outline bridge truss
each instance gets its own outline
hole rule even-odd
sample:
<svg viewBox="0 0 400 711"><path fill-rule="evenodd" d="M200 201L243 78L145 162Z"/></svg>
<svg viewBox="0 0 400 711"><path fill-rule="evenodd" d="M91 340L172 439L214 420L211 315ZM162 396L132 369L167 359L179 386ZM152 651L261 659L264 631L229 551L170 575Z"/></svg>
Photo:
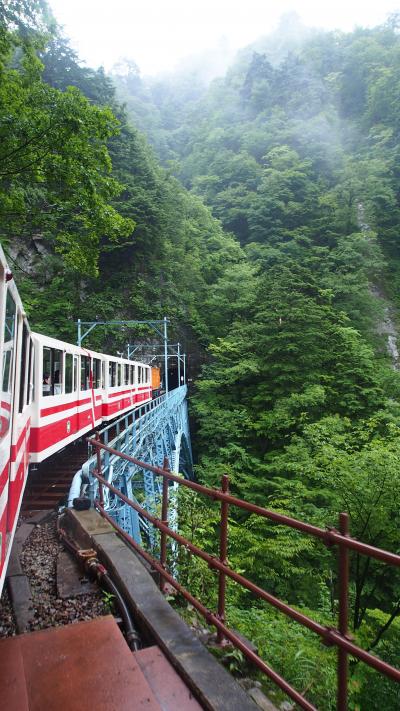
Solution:
<svg viewBox="0 0 400 711"><path fill-rule="evenodd" d="M193 479L193 470L187 404L187 386L185 385L163 395L127 414L99 431L100 440L110 447L150 465L162 467L166 458L172 472L176 474L181 473L187 479ZM148 510L151 514L157 514L161 502L162 482L149 471L108 452L103 452L101 464L104 478L128 497ZM106 488L105 495L104 508L120 527L141 544L143 534L152 547L155 541L153 526L130 507ZM92 455L82 467L81 478L86 485L93 501L97 496L97 479L92 475L97 466L96 455ZM174 512L171 508L170 525L174 526Z"/></svg>

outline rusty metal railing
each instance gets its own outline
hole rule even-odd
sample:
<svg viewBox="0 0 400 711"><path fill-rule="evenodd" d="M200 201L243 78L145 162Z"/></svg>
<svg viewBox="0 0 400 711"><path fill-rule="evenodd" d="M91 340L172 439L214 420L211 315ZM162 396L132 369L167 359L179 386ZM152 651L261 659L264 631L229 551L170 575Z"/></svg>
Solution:
<svg viewBox="0 0 400 711"><path fill-rule="evenodd" d="M364 543L350 536L349 529L349 518L347 513L340 513L338 530L334 528L323 529L310 524L247 502L229 494L229 478L223 475L220 490L209 488L170 473L166 459L162 468L152 466L105 445L98 438L88 440L97 450L97 469L93 473L99 484L99 497L95 504L102 516L107 519L125 540L160 573L160 586L163 591L166 582L170 583L209 623L216 627L219 642L226 638L300 706L307 711L318 711L309 701L268 665L233 632L225 625L225 595L226 577L231 579L290 618L296 621L318 635L327 646L336 646L338 651L337 680L337 711L347 711L348 689L348 656L352 656L399 683L400 671L354 643L350 637L348 626L349 551L353 550L393 566L400 567L400 556ZM310 618L261 588L227 566L228 522L229 506L234 506L317 538L329 547L338 546L338 560L339 618L338 629L327 627ZM169 481L193 490L221 503L219 557L211 555L168 527ZM101 449L163 477L162 518L158 518L127 497L102 477L101 462ZM166 569L167 540L168 536L204 561L219 573L218 598L218 609L216 614L209 610L176 580ZM140 547L103 509L103 486L105 486L129 506L139 513L161 532L160 562Z"/></svg>

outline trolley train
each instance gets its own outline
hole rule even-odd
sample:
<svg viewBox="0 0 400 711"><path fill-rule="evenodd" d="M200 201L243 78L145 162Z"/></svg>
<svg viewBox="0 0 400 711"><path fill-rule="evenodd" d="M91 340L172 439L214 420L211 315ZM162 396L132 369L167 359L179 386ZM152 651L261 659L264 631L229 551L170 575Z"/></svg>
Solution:
<svg viewBox="0 0 400 711"><path fill-rule="evenodd" d="M152 399L154 384L160 380L150 366L139 362L99 353L39 334L31 331L14 281L3 251L0 246L0 361L2 365L2 384L0 418L0 596L2 589L30 463L39 463L92 429Z"/></svg>

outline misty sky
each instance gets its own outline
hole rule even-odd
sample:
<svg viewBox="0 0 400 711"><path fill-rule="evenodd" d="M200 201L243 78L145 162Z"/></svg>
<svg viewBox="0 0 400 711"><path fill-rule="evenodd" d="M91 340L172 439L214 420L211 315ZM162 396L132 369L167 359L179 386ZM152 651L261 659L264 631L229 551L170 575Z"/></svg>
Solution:
<svg viewBox="0 0 400 711"><path fill-rule="evenodd" d="M216 47L222 40L234 49L242 47L274 29L282 13L292 10L296 11L305 24L312 26L350 30L356 25L371 26L382 23L388 14L400 8L400 0L309 0L49 0L57 21L64 26L66 34L71 40L80 57L93 67L103 65L108 70L121 58L133 59L141 69L142 74L153 74L172 69L182 58Z"/></svg>

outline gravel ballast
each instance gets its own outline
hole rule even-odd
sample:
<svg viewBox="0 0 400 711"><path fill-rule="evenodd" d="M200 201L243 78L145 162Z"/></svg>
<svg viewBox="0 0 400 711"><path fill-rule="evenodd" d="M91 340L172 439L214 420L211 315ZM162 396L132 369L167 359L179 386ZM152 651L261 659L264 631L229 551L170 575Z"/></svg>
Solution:
<svg viewBox="0 0 400 711"><path fill-rule="evenodd" d="M101 590L97 590L93 593L62 599L57 596L57 582L56 578L57 560L59 552L64 550L62 545L58 538L56 526L57 514L53 513L48 516L44 522L32 527L32 532L21 549L20 560L23 571L28 578L31 587L32 605L30 612L30 619L26 631L32 631L89 620L110 613L109 607L105 604ZM10 599L5 585L0 602L0 636L5 637L15 635L16 631Z"/></svg>

